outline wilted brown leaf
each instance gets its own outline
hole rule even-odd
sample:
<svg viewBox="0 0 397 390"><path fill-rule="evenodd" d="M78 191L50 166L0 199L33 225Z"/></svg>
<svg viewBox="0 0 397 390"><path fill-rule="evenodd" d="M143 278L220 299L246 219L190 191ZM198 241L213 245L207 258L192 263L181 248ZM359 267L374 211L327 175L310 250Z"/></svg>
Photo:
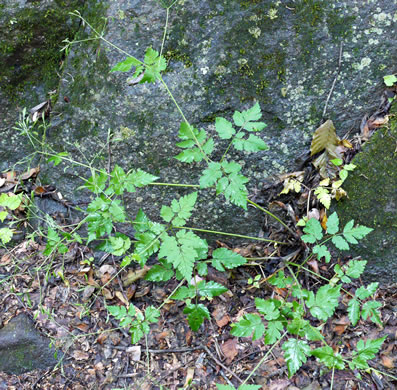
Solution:
<svg viewBox="0 0 397 390"><path fill-rule="evenodd" d="M227 360L226 363L230 364L237 355L238 354L237 345L237 338L233 338L228 340L223 344L221 345L221 349Z"/></svg>

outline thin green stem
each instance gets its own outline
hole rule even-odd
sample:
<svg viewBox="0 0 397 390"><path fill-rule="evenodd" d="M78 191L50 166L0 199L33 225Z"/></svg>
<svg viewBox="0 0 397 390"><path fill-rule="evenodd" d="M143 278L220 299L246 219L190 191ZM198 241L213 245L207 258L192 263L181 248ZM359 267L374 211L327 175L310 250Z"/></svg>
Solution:
<svg viewBox="0 0 397 390"><path fill-rule="evenodd" d="M210 161L205 152L203 151L202 147L195 134L191 125L185 116L182 110L177 102L174 97L168 86L165 82L161 76L160 80L167 92L177 109L182 117L183 121L187 124L190 130L195 142L203 156L208 165Z"/></svg>
<svg viewBox="0 0 397 390"><path fill-rule="evenodd" d="M160 50L160 54L158 62L160 64L162 54L165 42L167 29L169 16L169 8L167 8L166 11L166 22L165 24L163 36Z"/></svg>
<svg viewBox="0 0 397 390"><path fill-rule="evenodd" d="M173 226L173 228L179 229L183 229L201 232L205 233L216 234L234 237L249 239L260 241L269 242L278 244L283 245L288 245L288 243L273 240L269 239L256 237L237 234L224 232L220 231L216 231L204 229L195 228L183 226L182 227L178 226Z"/></svg>
<svg viewBox="0 0 397 390"><path fill-rule="evenodd" d="M156 186L163 186L178 187L195 188L200 188L200 185L187 184L171 183L151 182L153 183L149 183L149 185Z"/></svg>
<svg viewBox="0 0 397 390"><path fill-rule="evenodd" d="M247 382L252 376L255 372L267 358L275 347L277 346L286 335L289 332L285 331L281 337L277 340L262 358L254 368L249 375L242 383L240 386L242 386L247 383Z"/></svg>
<svg viewBox="0 0 397 390"><path fill-rule="evenodd" d="M249 199L247 199L247 202L254 206L256 208L267 214L278 222L283 226L295 237L296 235L296 233L287 225L280 219L275 215L268 210L260 206L254 202Z"/></svg>

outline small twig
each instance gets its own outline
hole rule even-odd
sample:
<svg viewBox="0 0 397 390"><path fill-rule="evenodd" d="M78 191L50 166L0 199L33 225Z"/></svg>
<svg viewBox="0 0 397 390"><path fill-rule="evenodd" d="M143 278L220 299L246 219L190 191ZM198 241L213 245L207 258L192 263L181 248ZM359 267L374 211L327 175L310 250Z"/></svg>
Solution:
<svg viewBox="0 0 397 390"><path fill-rule="evenodd" d="M233 384L227 377L224 373L223 370L219 370L219 373L224 379L228 384L229 385L233 387L234 389L234 385ZM217 370L216 366L212 365L214 364L210 362L208 362L209 366L211 366L216 372Z"/></svg>
<svg viewBox="0 0 397 390"><path fill-rule="evenodd" d="M333 91L335 87L336 82L341 70L342 59L343 47L343 42L341 42L340 45L339 56L337 72L334 79L324 107L322 115L322 123L324 120L325 116L328 106L329 101L333 93Z"/></svg>
<svg viewBox="0 0 397 390"><path fill-rule="evenodd" d="M111 170L112 155L111 150L111 131L110 129L108 130L107 145L108 158L107 165L107 171L110 176Z"/></svg>
<svg viewBox="0 0 397 390"><path fill-rule="evenodd" d="M203 350L203 347L201 346L197 347L185 348L165 349L156 350L154 349L148 349L149 354L150 353L157 354L176 353L183 353L190 352L198 350Z"/></svg>
<svg viewBox="0 0 397 390"><path fill-rule="evenodd" d="M241 384L243 381L232 371L228 368L215 357L212 353L206 346L202 346L202 348L215 362L217 364L222 367L225 371L231 375Z"/></svg>

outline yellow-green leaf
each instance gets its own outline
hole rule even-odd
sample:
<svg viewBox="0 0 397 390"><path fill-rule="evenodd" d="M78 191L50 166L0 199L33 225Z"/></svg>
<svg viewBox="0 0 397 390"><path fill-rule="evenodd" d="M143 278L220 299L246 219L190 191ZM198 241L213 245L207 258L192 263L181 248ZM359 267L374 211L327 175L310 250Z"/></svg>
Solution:
<svg viewBox="0 0 397 390"><path fill-rule="evenodd" d="M326 122L316 129L314 133L310 150L311 150L311 156L325 149L331 149L339 143L339 138L337 137L333 123L331 120L327 120Z"/></svg>

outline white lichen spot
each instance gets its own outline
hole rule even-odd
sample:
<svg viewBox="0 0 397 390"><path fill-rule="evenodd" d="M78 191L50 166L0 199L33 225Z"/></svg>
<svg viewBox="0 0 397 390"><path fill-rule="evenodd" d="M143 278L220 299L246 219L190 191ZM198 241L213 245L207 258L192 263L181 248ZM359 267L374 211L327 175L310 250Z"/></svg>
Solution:
<svg viewBox="0 0 397 390"><path fill-rule="evenodd" d="M287 154L288 152L288 146L284 143L283 142L280 146L281 149L284 154Z"/></svg>
<svg viewBox="0 0 397 390"><path fill-rule="evenodd" d="M368 41L368 44L371 45L377 45L379 44L379 40L377 39L370 38Z"/></svg>
<svg viewBox="0 0 397 390"><path fill-rule="evenodd" d="M257 27L250 27L248 31L255 39L259 38L259 37L261 34L261 30Z"/></svg>
<svg viewBox="0 0 397 390"><path fill-rule="evenodd" d="M344 59L348 59L352 57L350 53L346 52L343 52L343 57Z"/></svg>
<svg viewBox="0 0 397 390"><path fill-rule="evenodd" d="M208 73L209 69L209 67L207 66L205 67L203 67L200 69L202 74L204 75Z"/></svg>
<svg viewBox="0 0 397 390"><path fill-rule="evenodd" d="M387 14L383 12L380 12L380 13L373 15L374 20L378 23L375 24L382 24L386 26L389 26L391 23L390 18L391 20L391 15Z"/></svg>
<svg viewBox="0 0 397 390"><path fill-rule="evenodd" d="M277 11L278 13L278 10L274 8L270 8L268 12L268 15L271 20L278 18Z"/></svg>
<svg viewBox="0 0 397 390"><path fill-rule="evenodd" d="M372 61L369 57L363 57L360 63L355 63L352 65L353 69L360 70L360 71L364 69L365 67L369 66Z"/></svg>
<svg viewBox="0 0 397 390"><path fill-rule="evenodd" d="M143 198L142 197L138 197L134 200L138 203L142 203L143 202Z"/></svg>

